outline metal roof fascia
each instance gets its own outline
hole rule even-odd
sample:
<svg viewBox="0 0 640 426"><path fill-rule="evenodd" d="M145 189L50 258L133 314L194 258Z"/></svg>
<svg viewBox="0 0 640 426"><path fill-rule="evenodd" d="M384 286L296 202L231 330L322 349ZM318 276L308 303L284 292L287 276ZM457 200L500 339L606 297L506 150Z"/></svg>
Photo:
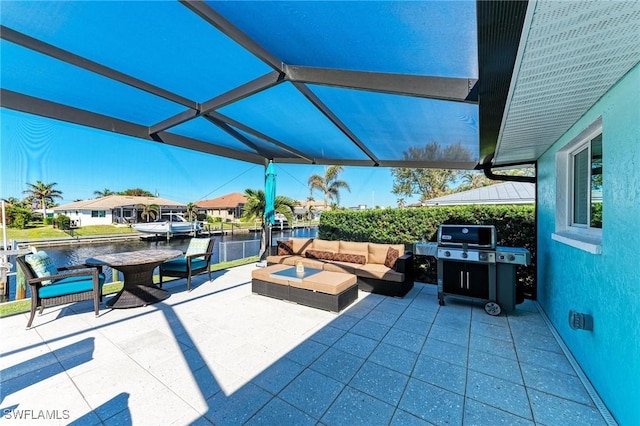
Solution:
<svg viewBox="0 0 640 426"><path fill-rule="evenodd" d="M498 0L476 0L477 11L478 57L479 80L478 85L479 113L479 169L490 162L495 150L512 76L529 0L508 1Z"/></svg>
<svg viewBox="0 0 640 426"><path fill-rule="evenodd" d="M197 103L186 98L151 84L98 63L72 53L26 35L2 25L0 25L0 37L8 41L29 49L46 55L67 63L103 76L107 78L127 85L165 99L185 106L189 108L197 108Z"/></svg>
<svg viewBox="0 0 640 426"><path fill-rule="evenodd" d="M315 84L378 92L468 103L477 104L475 100L470 100L470 94L478 79L422 76L414 75L399 74L330 69L285 65L285 78L293 82Z"/></svg>
<svg viewBox="0 0 640 426"><path fill-rule="evenodd" d="M394 160L380 160L378 167L401 168L423 168L450 169L471 170L477 163L472 161L468 162L461 161L457 162L453 161L416 161ZM357 160L335 159L325 158L323 159L315 159L313 164L318 165L332 165L355 166L372 167L371 160ZM277 157L272 160L277 163L292 164L301 164L296 159L288 158L281 158Z"/></svg>

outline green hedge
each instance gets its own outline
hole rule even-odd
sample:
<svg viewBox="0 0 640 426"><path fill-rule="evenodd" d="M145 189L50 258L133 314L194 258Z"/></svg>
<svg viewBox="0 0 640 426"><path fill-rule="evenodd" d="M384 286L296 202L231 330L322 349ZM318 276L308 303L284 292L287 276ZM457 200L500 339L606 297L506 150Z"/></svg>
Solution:
<svg viewBox="0 0 640 426"><path fill-rule="evenodd" d="M318 232L318 238L330 240L364 241L384 243L402 243L409 246L414 243L422 241L436 241L438 225L443 224L476 224L495 225L499 246L523 247L529 250L532 256L532 265L525 267L518 267L518 280L525 288L525 295L535 298L535 247L536 243L535 222L535 207L531 205L472 205L470 206L432 207L401 209L384 209L359 211L341 210L322 212ZM426 268L424 260L416 259L416 277L426 276L427 282L433 282L436 273L434 259L428 259Z"/></svg>

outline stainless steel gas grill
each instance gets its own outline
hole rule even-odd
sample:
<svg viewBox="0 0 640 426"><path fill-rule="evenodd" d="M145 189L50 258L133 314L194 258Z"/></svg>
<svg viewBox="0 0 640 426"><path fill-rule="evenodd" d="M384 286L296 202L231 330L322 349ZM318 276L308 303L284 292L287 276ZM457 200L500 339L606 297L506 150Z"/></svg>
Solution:
<svg viewBox="0 0 640 426"><path fill-rule="evenodd" d="M452 296L468 298L485 302L484 310L491 315L499 315L503 310L510 311L516 307L516 280L515 265L526 265L530 263L530 255L528 250L521 248L497 247L497 238L495 226L489 225L441 225L437 232L438 301L440 305L445 305L445 296Z"/></svg>

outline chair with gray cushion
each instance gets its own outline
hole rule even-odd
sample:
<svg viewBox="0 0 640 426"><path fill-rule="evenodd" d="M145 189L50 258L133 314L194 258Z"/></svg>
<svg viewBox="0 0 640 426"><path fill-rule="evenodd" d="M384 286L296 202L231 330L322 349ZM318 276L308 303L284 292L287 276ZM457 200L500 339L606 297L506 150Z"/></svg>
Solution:
<svg viewBox="0 0 640 426"><path fill-rule="evenodd" d="M159 272L159 286L162 288L164 277L172 277L187 278L187 291L191 291L191 277L206 271L208 274L208 279L211 280L211 272L210 267L214 244L214 238L192 238L185 254L184 257L167 261L160 265Z"/></svg>
<svg viewBox="0 0 640 426"><path fill-rule="evenodd" d="M95 315L99 316L99 305L102 300L102 287L106 278L99 268L82 265L73 265L57 268L44 250L32 254L16 257L16 263L24 275L27 282L30 286L31 296L31 310L27 328L31 327L37 307L41 315L45 307L85 300L93 300Z"/></svg>

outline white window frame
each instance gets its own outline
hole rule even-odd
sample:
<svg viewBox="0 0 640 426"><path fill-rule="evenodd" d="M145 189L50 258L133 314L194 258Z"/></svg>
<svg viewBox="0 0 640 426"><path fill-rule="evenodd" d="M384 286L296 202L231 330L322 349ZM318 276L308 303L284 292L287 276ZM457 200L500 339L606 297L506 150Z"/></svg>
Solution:
<svg viewBox="0 0 640 426"><path fill-rule="evenodd" d="M600 117L590 125L570 142L557 152L556 159L556 223L555 230L551 239L594 254L602 254L602 229L590 226L591 209L590 202L587 203L588 213L587 225L574 223L574 156L587 148L589 163L589 170L591 170L591 141L600 134L602 134L602 121ZM589 201L592 193L589 189Z"/></svg>

